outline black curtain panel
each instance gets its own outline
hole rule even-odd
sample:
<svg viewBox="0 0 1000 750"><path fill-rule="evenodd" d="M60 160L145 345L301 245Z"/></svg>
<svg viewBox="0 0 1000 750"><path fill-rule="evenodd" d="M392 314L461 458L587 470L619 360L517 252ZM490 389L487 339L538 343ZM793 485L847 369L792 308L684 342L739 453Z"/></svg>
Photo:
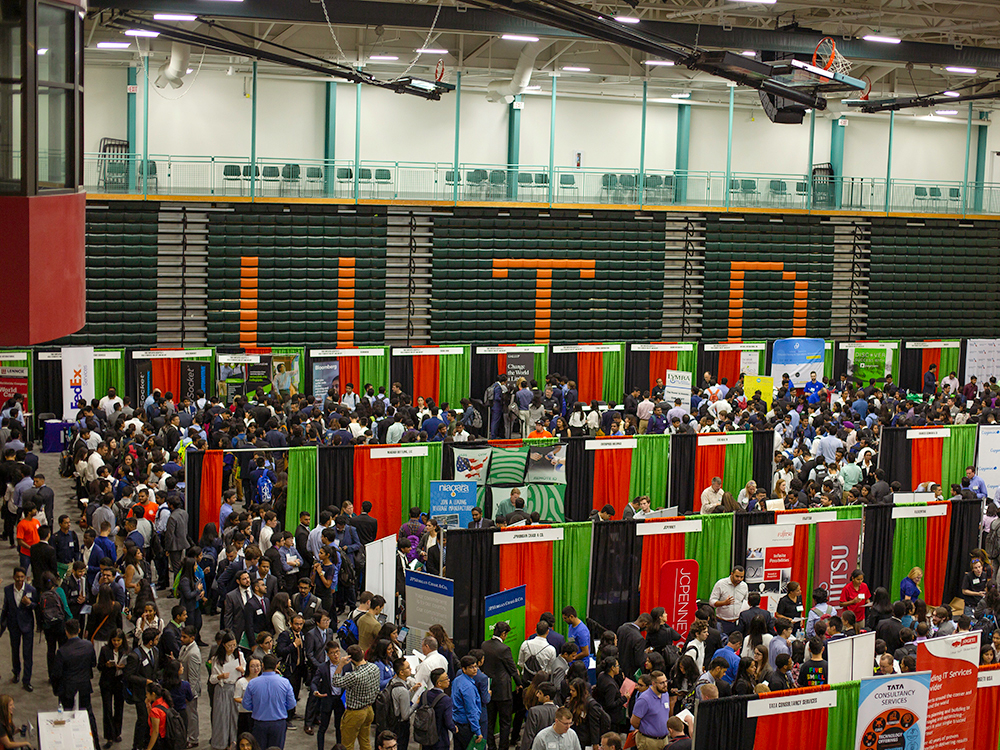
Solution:
<svg viewBox="0 0 1000 750"><path fill-rule="evenodd" d="M981 547L981 537L980 526L982 515L982 505L980 500L953 500L949 530L947 565L944 584L944 603L961 594L961 585L965 572L970 569L970 550Z"/></svg>
<svg viewBox="0 0 1000 750"><path fill-rule="evenodd" d="M594 454L585 450L586 439L580 438L567 441L567 457L565 467L566 479L565 516L567 521L586 521L589 517L593 502L594 468Z"/></svg>
<svg viewBox="0 0 1000 750"><path fill-rule="evenodd" d="M498 358L496 354L485 354L481 355L473 353L471 357L471 395L473 399L481 400L487 388L493 384L498 379Z"/></svg>
<svg viewBox="0 0 1000 750"><path fill-rule="evenodd" d="M35 414L54 413L57 419L63 419L62 395L61 390L62 381L61 360L40 360L36 351L33 366L32 375L33 401Z"/></svg>
<svg viewBox="0 0 1000 750"><path fill-rule="evenodd" d="M641 548L635 529L637 522L629 520L594 523L592 534L592 560L588 611L589 617L613 630L621 623L634 620L639 614L639 588L641 557Z"/></svg>
<svg viewBox="0 0 1000 750"><path fill-rule="evenodd" d="M569 380L578 381L578 365L576 353L558 353L550 352L548 368L550 374L558 373L560 376L564 376Z"/></svg>
<svg viewBox="0 0 1000 750"><path fill-rule="evenodd" d="M397 357L390 357L390 379L391 383L399 382L403 392L407 394L411 394L413 390L413 358L406 356L399 356Z"/></svg>
<svg viewBox="0 0 1000 750"><path fill-rule="evenodd" d="M898 386L903 388L910 392L920 392L922 388L922 372L923 350L907 348L904 342L900 351L899 368L899 379Z"/></svg>
<svg viewBox="0 0 1000 750"><path fill-rule="evenodd" d="M756 731L756 719L747 719L747 705L750 700L757 700L757 695L740 695L708 701L698 701L695 714L695 732L693 746L695 750L753 750Z"/></svg>
<svg viewBox="0 0 1000 750"><path fill-rule="evenodd" d="M670 505L677 505L679 514L687 514L694 511L694 495L695 463L697 443L697 434L676 434L671 436L669 463L669 490L668 501Z"/></svg>
<svg viewBox="0 0 1000 750"><path fill-rule="evenodd" d="M353 476L354 446L319 446L318 451L318 487L319 507L321 511L332 506L339 508L345 500L353 500Z"/></svg>
<svg viewBox="0 0 1000 750"><path fill-rule="evenodd" d="M650 352L646 351L633 351L631 345L627 345L627 349L625 357L625 382L626 390L636 384L643 392L649 389L649 376Z"/></svg>
<svg viewBox="0 0 1000 750"><path fill-rule="evenodd" d="M879 460L878 467L886 472L885 480L890 484L894 481L900 481L903 492L912 492L912 460L911 447L906 437L907 428L900 428L885 428L881 430Z"/></svg>
<svg viewBox="0 0 1000 750"><path fill-rule="evenodd" d="M202 522L200 518L200 501L204 452L191 449L186 451L184 464L185 474L185 505L189 518L189 536L194 540L200 539L201 535ZM214 521L218 525L218 517ZM206 518L205 523L210 521ZM221 536L221 529L218 530Z"/></svg>
<svg viewBox="0 0 1000 750"><path fill-rule="evenodd" d="M840 373L848 373L848 351L839 348L839 342L835 341L833 344L833 363L834 361L833 373L834 381L839 383Z"/></svg>
<svg viewBox="0 0 1000 750"><path fill-rule="evenodd" d="M775 513L771 511L754 512L750 513L735 513L733 521L732 558L735 565L746 566L746 561L748 538L748 528L753 525L771 525L775 523Z"/></svg>
<svg viewBox="0 0 1000 750"><path fill-rule="evenodd" d="M448 532L448 557L453 561L461 561L461 564L448 564L447 571L454 582L454 612L452 636L459 654L466 654L471 648L479 648L484 641L485 625L485 597L500 591L500 572L499 549L494 543L495 528L482 529L455 529Z"/></svg>
<svg viewBox="0 0 1000 750"><path fill-rule="evenodd" d="M967 345L967 339L960 339L960 352L958 376L960 383L960 387L966 385L965 368Z"/></svg>
<svg viewBox="0 0 1000 750"><path fill-rule="evenodd" d="M753 431L752 436L752 477L758 486L766 489L770 495L771 485L774 468L773 458L774 454L774 430L765 430L763 431Z"/></svg>
<svg viewBox="0 0 1000 750"><path fill-rule="evenodd" d="M896 598L893 592L894 583L891 579L893 541L895 522L892 517L893 505L870 505L864 507L863 532L862 568L865 575L865 579L872 591L879 587L884 587L889 591L892 601Z"/></svg>
<svg viewBox="0 0 1000 750"><path fill-rule="evenodd" d="M698 353L698 368L694 378L694 385L700 385L703 373L708 372L718 375L719 367L719 351L706 351L703 343L699 346Z"/></svg>

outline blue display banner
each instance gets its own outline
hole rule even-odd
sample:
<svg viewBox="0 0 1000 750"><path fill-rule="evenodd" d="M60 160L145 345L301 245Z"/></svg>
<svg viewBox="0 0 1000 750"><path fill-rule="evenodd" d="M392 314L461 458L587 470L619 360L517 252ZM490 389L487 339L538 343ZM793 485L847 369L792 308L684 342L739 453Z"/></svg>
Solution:
<svg viewBox="0 0 1000 750"><path fill-rule="evenodd" d="M473 481L431 481L430 486L430 505L431 515L441 526L455 528L466 528L472 520L471 512L477 503L477 483Z"/></svg>
<svg viewBox="0 0 1000 750"><path fill-rule="evenodd" d="M486 614L486 618L501 614L526 605L526 586L522 585L517 587L494 594L485 597Z"/></svg>
<svg viewBox="0 0 1000 750"><path fill-rule="evenodd" d="M454 593L454 585L451 579L412 570L405 571L405 586L423 591L429 592L443 596L453 597Z"/></svg>
<svg viewBox="0 0 1000 750"><path fill-rule="evenodd" d="M816 338L791 338L773 341L771 359L771 375L775 383L779 384L784 373L788 374L794 387L801 388L809 381L811 372L815 372L820 380L824 375L825 340Z"/></svg>

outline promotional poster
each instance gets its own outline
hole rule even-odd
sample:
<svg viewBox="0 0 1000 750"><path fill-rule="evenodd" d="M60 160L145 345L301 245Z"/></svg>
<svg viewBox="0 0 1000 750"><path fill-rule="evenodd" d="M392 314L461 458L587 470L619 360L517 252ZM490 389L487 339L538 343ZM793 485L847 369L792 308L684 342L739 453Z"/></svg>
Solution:
<svg viewBox="0 0 1000 750"><path fill-rule="evenodd" d="M811 372L816 372L818 377L822 376L824 370L825 340L817 338L788 338L774 341L772 346L771 363L771 376L776 382L780 382L782 375L787 373L795 386L800 387L809 380Z"/></svg>
<svg viewBox="0 0 1000 750"><path fill-rule="evenodd" d="M748 538L747 560L745 568L745 580L749 590L759 592L762 598L761 605L773 614L776 610L778 600L787 593L787 584L791 580L792 560L795 532L795 525L753 525L748 528Z"/></svg>
<svg viewBox="0 0 1000 750"><path fill-rule="evenodd" d="M931 676L930 672L918 672L870 677L861 680L860 687L855 746L856 750L924 750L927 730L927 715Z"/></svg>
<svg viewBox="0 0 1000 750"><path fill-rule="evenodd" d="M976 693L978 686L978 671L981 631L972 632L922 641L918 644L917 669L928 670L931 676L925 747L929 750L972 750L976 715Z"/></svg>

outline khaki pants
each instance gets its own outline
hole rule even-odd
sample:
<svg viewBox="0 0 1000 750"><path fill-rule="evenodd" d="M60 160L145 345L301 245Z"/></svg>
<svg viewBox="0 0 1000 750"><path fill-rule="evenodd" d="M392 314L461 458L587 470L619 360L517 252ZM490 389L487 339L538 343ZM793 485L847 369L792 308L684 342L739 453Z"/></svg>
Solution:
<svg viewBox="0 0 1000 750"><path fill-rule="evenodd" d="M663 750L666 743L666 738L656 739L645 736L640 732L636 731L635 738L636 746L637 750Z"/></svg>
<svg viewBox="0 0 1000 750"><path fill-rule="evenodd" d="M646 430L649 420L647 419L641 419L639 422L639 434L646 434Z"/></svg>
<svg viewBox="0 0 1000 750"><path fill-rule="evenodd" d="M347 750L353 750L356 739L360 744L361 750L371 750L370 732L374 716L373 708L370 706L363 709L353 710L346 710L341 721L342 741Z"/></svg>

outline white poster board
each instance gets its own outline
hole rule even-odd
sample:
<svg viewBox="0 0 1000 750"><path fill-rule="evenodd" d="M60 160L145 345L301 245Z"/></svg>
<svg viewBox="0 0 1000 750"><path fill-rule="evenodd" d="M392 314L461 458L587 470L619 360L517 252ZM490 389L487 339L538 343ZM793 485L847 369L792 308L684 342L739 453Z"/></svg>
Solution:
<svg viewBox="0 0 1000 750"><path fill-rule="evenodd" d="M980 425L979 430L978 446L976 461L977 475L982 478L986 485L988 498L993 499L1000 488L1000 426L988 425Z"/></svg>
<svg viewBox="0 0 1000 750"><path fill-rule="evenodd" d="M383 612L386 616L388 622L393 622L395 618L396 570L396 549L397 539L394 534L365 545L366 562L365 569L365 581L366 589L374 594L381 595L386 601Z"/></svg>
<svg viewBox="0 0 1000 750"><path fill-rule="evenodd" d="M875 631L871 631L857 635L833 640L827 642L829 670L830 668L829 684L858 680L872 676L874 665Z"/></svg>
<svg viewBox="0 0 1000 750"><path fill-rule="evenodd" d="M664 381L664 391L662 399L665 402L673 406L675 399L680 399L682 406L689 408L690 404L692 384L692 376L691 372L671 370L665 370Z"/></svg>
<svg viewBox="0 0 1000 750"><path fill-rule="evenodd" d="M40 750L93 750L95 745L87 712L78 710L77 711L53 712L38 712L38 737Z"/></svg>
<svg viewBox="0 0 1000 750"><path fill-rule="evenodd" d="M968 383L972 376L976 376L980 389L988 382L990 377L1000 375L1000 339L968 339L966 343L965 362L965 378Z"/></svg>
<svg viewBox="0 0 1000 750"><path fill-rule="evenodd" d="M453 633L454 585L451 579L416 571L409 570L405 572L406 586L406 623L410 630L407 643L419 643L432 625L441 624L447 633Z"/></svg>

